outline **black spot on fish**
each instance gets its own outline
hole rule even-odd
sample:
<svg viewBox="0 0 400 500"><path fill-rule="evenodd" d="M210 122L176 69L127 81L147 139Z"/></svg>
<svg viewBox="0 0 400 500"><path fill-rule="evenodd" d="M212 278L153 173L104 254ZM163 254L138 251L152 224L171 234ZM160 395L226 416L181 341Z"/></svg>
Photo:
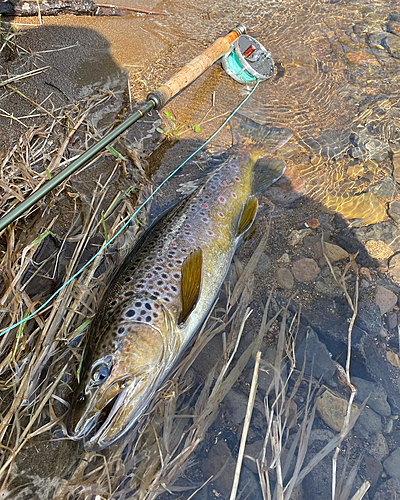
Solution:
<svg viewBox="0 0 400 500"><path fill-rule="evenodd" d="M175 292L177 291L177 287L175 285L171 285L171 290Z"/></svg>
<svg viewBox="0 0 400 500"><path fill-rule="evenodd" d="M164 281L160 280L158 280L157 283L158 286L160 286L164 284Z"/></svg>
<svg viewBox="0 0 400 500"><path fill-rule="evenodd" d="M131 317L133 317L135 315L135 311L133 309L129 309L126 314L126 316Z"/></svg>
<svg viewBox="0 0 400 500"><path fill-rule="evenodd" d="M139 308L140 306L141 308L142 303L140 302L136 302L135 305L135 307Z"/></svg>
<svg viewBox="0 0 400 500"><path fill-rule="evenodd" d="M125 294L126 297L132 296L134 292L132 291L126 291Z"/></svg>
<svg viewBox="0 0 400 500"><path fill-rule="evenodd" d="M118 333L121 334L123 334L125 332L125 328L122 327L118 329Z"/></svg>
<svg viewBox="0 0 400 500"><path fill-rule="evenodd" d="M151 320L151 316L147 316L146 318L146 322L150 322Z"/></svg>
<svg viewBox="0 0 400 500"><path fill-rule="evenodd" d="M141 315L145 315L146 313L146 311L145 310L141 310L140 313Z"/></svg>
<svg viewBox="0 0 400 500"><path fill-rule="evenodd" d="M153 313L153 317L156 318L158 317L158 313L154 312Z"/></svg>
<svg viewBox="0 0 400 500"><path fill-rule="evenodd" d="M146 309L151 310L152 308L150 304L148 303L146 303L145 306Z"/></svg>

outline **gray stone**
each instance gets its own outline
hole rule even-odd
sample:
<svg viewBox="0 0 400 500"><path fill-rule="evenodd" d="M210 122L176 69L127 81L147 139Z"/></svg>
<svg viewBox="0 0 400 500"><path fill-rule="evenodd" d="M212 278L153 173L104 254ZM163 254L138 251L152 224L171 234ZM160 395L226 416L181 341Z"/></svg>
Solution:
<svg viewBox="0 0 400 500"><path fill-rule="evenodd" d="M354 427L354 434L359 437L363 439L369 439L371 435L383 432L383 426L381 417L369 407L365 407L358 418Z"/></svg>
<svg viewBox="0 0 400 500"><path fill-rule="evenodd" d="M327 241L324 245L324 249L325 253L330 260L336 262L342 260L347 259L349 256L348 252L338 245L333 244L328 242Z"/></svg>
<svg viewBox="0 0 400 500"><path fill-rule="evenodd" d="M293 265L293 274L297 281L302 282L307 282L314 281L317 277L320 271L320 269L316 262L312 259L308 258L303 258L296 261Z"/></svg>
<svg viewBox="0 0 400 500"><path fill-rule="evenodd" d="M240 424L244 420L246 412L248 400L248 396L237 390L233 388L229 392L224 399L223 403L226 407L227 411L226 412L228 416L231 423L236 426Z"/></svg>
<svg viewBox="0 0 400 500"><path fill-rule="evenodd" d="M387 400L387 394L382 385L376 382L369 381L356 377L352 377L352 382L355 386L357 390L355 400L362 403L368 396L367 406L371 407L377 413L382 416L387 417L391 415L391 409L389 404Z"/></svg>
<svg viewBox="0 0 400 500"><path fill-rule="evenodd" d="M327 348L319 339L316 333L312 330L310 330L307 337L296 349L296 362L298 367L301 367L305 356L306 358L305 375L312 375L317 378L322 377L328 383L330 382L335 372L336 368Z"/></svg>
<svg viewBox="0 0 400 500"><path fill-rule="evenodd" d="M341 287L340 287L335 279L329 275L329 276L325 277L321 280L318 280L315 285L315 291L321 294L332 298L339 297L343 295L343 291Z"/></svg>
<svg viewBox="0 0 400 500"><path fill-rule="evenodd" d="M389 454L389 448L385 438L382 433L377 433L371 437L369 442L368 451L375 459L381 462L387 458Z"/></svg>
<svg viewBox="0 0 400 500"><path fill-rule="evenodd" d="M229 448L225 442L220 441L212 447L205 458L200 461L200 467L206 479L212 476L216 476L221 469L224 471L212 482L215 489L224 497L229 498L232 487L235 471L236 461L233 457ZM239 491L245 490L246 494L246 498L256 499L261 497L261 491L258 482L255 477L247 468L243 468L239 484Z"/></svg>
<svg viewBox="0 0 400 500"><path fill-rule="evenodd" d="M396 500L400 495L400 482L398 479L392 478L380 485L377 489L373 497L373 500Z"/></svg>
<svg viewBox="0 0 400 500"><path fill-rule="evenodd" d="M398 224L400 223L400 201L395 200L390 203L388 212L390 217ZM399 183L400 181L400 167L399 169Z"/></svg>
<svg viewBox="0 0 400 500"><path fill-rule="evenodd" d="M400 449L399 447L395 449L383 463L383 466L385 471L389 476L393 478L400 479Z"/></svg>
<svg viewBox="0 0 400 500"><path fill-rule="evenodd" d="M377 196L384 198L394 198L397 192L396 184L392 177L388 177L383 180L377 182L369 187L369 191L373 193Z"/></svg>
<svg viewBox="0 0 400 500"><path fill-rule="evenodd" d="M390 33L388 33L385 40L387 46L391 55L396 58L400 59L400 37Z"/></svg>
<svg viewBox="0 0 400 500"><path fill-rule="evenodd" d="M386 159L389 153L389 147L388 143L382 141L376 137L370 134L366 128L356 133L352 134L352 142L355 143L356 147L350 148L349 152L352 157L364 160L375 160L380 162Z"/></svg>
<svg viewBox="0 0 400 500"><path fill-rule="evenodd" d="M357 373L363 373L363 377L381 383L387 394L393 412L400 413L400 371L387 360L386 353L378 348L375 339L379 334L382 325L380 313L371 316L372 320L377 319L370 333L368 323L364 326L356 321L352 334L352 366L353 370L357 367ZM347 345L348 319L353 314L345 300L331 299L324 297L320 300L316 299L309 305L303 302L302 307L303 321L307 322L315 331L323 332L324 338L334 359L341 357L346 350ZM365 322L368 316L365 315L361 322ZM283 299L278 304L285 306ZM372 307L379 308L376 304L372 302ZM380 329L375 328L380 321Z"/></svg>
<svg viewBox="0 0 400 500"><path fill-rule="evenodd" d="M387 244L390 248L395 253L400 251L400 230L399 226L392 221L388 220L380 223L362 227L354 229L354 234L359 241L380 240Z"/></svg>
<svg viewBox="0 0 400 500"><path fill-rule="evenodd" d="M382 475L383 469L382 463L370 454L366 454L364 458L366 476L370 483L372 488L374 487Z"/></svg>
<svg viewBox="0 0 400 500"><path fill-rule="evenodd" d="M254 442L250 444L246 444L245 450L244 463L254 474L258 474L257 464L256 464L255 460L261 458L260 455L263 449L265 443L263 438ZM269 459L272 455L270 445L267 449L267 463L271 463Z"/></svg>
<svg viewBox="0 0 400 500"><path fill-rule="evenodd" d="M382 321L380 309L378 305L374 302L367 300L360 300L358 310L358 312L355 323L358 327L375 337L378 336L382 328Z"/></svg>
<svg viewBox="0 0 400 500"><path fill-rule="evenodd" d="M276 272L276 278L279 286L288 290L292 289L294 285L294 279L292 274L289 269L285 268L278 268Z"/></svg>
<svg viewBox="0 0 400 500"><path fill-rule="evenodd" d="M390 259L389 264L389 273L391 277L395 283L400 284L400 254L396 254Z"/></svg>
<svg viewBox="0 0 400 500"><path fill-rule="evenodd" d="M386 314L389 311L396 305L397 301L397 295L390 290L380 285L378 285L376 289L375 300L379 307L382 315Z"/></svg>
<svg viewBox="0 0 400 500"><path fill-rule="evenodd" d="M389 330L392 330L397 327L398 323L398 317L397 312L392 312L387 315L386 322L387 326Z"/></svg>

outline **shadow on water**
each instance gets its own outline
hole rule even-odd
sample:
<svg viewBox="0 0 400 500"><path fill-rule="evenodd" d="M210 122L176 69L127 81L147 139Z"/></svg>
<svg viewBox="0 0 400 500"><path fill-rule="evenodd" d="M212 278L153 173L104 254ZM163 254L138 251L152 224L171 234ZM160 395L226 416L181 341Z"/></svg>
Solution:
<svg viewBox="0 0 400 500"><path fill-rule="evenodd" d="M367 396L371 396L353 429L342 444L342 452L338 459L338 476L360 462L347 498L367 480L371 486L364 498L383 499L379 492L399 493L394 482L383 475L383 460L400 449L400 430L397 416L400 411L398 312L399 276L396 258L400 250L400 228L391 220L364 227L350 224L338 214L326 214L326 208L307 196L289 172L262 196L256 234L241 246L227 280L233 287L269 227L269 239L248 279L249 292L241 306L254 310L245 326L234 360L238 361L259 331L266 299L273 289L270 317L290 300L286 322L292 326L298 321L296 345L297 370L287 384L287 394L293 393L288 410L282 457L289 456L306 411L308 389L313 389L312 404L319 408L310 432L304 467L341 428L328 416L349 397L337 363L346 366L349 321L353 313L339 280L345 271L345 288L354 304L357 300L357 316L353 327L350 373L359 392L355 400L360 407ZM211 382L209 374L224 361L226 342L236 334L231 322L224 326L225 335L215 334L198 356L179 390L177 403L172 391L163 390L163 407L150 415L150 430L136 450L132 443L114 460L115 448L95 453L85 452L80 444L64 439L59 426L43 427L63 418L65 407L62 399L71 397L69 385L77 369L84 331L78 329L83 320L95 310L96 300L82 300L77 287L69 292L82 302L76 322L70 322L71 331L56 335L56 330L64 328L68 315L51 316L55 326L51 337L44 313L41 324L27 327L25 344L14 344L9 336L2 343L2 414L5 418L17 399L39 394L33 406L20 406L7 423L13 431L1 430L6 448L19 442L38 406L44 401L43 417L38 417L31 431L44 427L41 433L27 441L12 462L14 469L8 470L9 453L4 452L0 463L8 483L3 498L85 498L99 494L103 498L130 498L133 479L139 474L143 490L160 467L160 455L166 461L171 450L160 448L157 431L165 411L177 411L174 424L183 434L196 418L196 399L203 386ZM52 196L40 207L44 215L34 216L15 233L17 243L3 238L2 247L20 253L53 218L59 217L39 249L31 248L30 256L40 274L30 281L32 270L18 278L18 285L26 285L17 299L29 308L34 300L42 301L65 280L65 276L93 254L105 238L102 216L117 199L111 220L106 218L106 228L116 230L150 189L149 173L158 181L201 143L194 139L160 143L154 121L134 128L114 146L124 160L106 152L96 163L72 179L57 200ZM24 33L24 41L33 51L13 63L29 71L36 63L44 36L55 44L79 43L75 50L40 55L41 63L52 68L17 88L40 104L51 93L55 108L68 105L67 117L79 121L77 115L72 116L75 101L88 99L96 90L113 93L80 127L81 134L69 144L68 154L72 157L86 148L86 136L97 139L115 122L123 118L127 102L126 74L110 58L107 42L93 30L47 26ZM229 497L254 365L251 359L217 411L206 434L177 482L158 484L146 498L186 498L225 465L224 472L204 486L195 498ZM276 353L280 325L274 322L263 337L261 371L240 486L247 498L262 498L257 463L269 424L265 414L265 404L273 405L275 393L270 386ZM332 454L305 476L297 498L320 500L329 496L332 478ZM90 279L79 283L94 296L100 296L107 280L107 267L120 264L119 250L131 247L138 227L132 227L132 235L125 245L115 245ZM196 179L206 159L205 154L170 181L155 202L158 207L175 199L181 185ZM31 112L31 106L12 93L3 104L8 112L17 107L21 117ZM72 370L61 377L61 390L47 402L45 388L49 388L66 362ZM35 365L34 391L25 388L28 370L19 359ZM225 285L214 315L221 318L230 295ZM284 147L276 155L290 164L293 160L291 147ZM284 485L294 473L294 461L283 465ZM37 344L48 342L49 353L37 361ZM270 459L272 451L267 448L272 488L276 485L275 465ZM14 142L25 129L17 124L6 136ZM3 294L15 277L4 270ZM385 473L395 478L396 466L385 463ZM291 369L288 361L278 367L285 375ZM46 126L48 115L37 120L37 127ZM306 351L306 361L302 381L299 374ZM321 396L333 393L333 406ZM2 117L2 133L11 129ZM64 302L72 312L78 302ZM74 261L79 242L85 242ZM84 232L90 232L92 238L85 241ZM10 316L2 316L3 328ZM101 481L95 471L102 470ZM350 255L359 252L354 262ZM60 122L65 134L65 122Z"/></svg>

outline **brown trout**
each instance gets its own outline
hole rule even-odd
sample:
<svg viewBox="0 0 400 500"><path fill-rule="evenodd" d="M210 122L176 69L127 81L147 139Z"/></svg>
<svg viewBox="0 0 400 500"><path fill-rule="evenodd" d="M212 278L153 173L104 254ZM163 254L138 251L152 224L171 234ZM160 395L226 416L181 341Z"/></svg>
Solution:
<svg viewBox="0 0 400 500"><path fill-rule="evenodd" d="M110 285L90 328L88 343L83 361L82 378L72 405L68 421L68 436L73 439L84 439L89 447L103 448L113 443L135 423L176 361L203 323L215 302L239 242L252 226L258 209L257 194L282 176L285 168L283 162L267 156L291 138L288 129L269 128L245 118L239 121L239 135L252 142L251 148L240 143L229 151L228 159L199 187L150 228L127 258Z"/></svg>

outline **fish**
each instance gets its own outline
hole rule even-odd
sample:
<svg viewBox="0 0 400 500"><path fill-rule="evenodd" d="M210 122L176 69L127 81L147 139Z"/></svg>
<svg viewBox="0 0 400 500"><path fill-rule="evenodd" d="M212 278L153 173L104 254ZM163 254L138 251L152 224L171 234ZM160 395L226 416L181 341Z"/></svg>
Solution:
<svg viewBox="0 0 400 500"><path fill-rule="evenodd" d="M229 149L226 159L189 195L174 206L148 229L125 260L108 287L88 331L88 340L82 360L80 378L70 410L67 425L68 436L75 440L83 440L86 448L102 449L114 443L134 426L177 361L201 327L216 301L238 245L253 228L258 208L257 195L283 175L285 168L284 162L270 155L291 138L289 129L264 126L243 116L236 120L234 127L237 143Z"/></svg>

